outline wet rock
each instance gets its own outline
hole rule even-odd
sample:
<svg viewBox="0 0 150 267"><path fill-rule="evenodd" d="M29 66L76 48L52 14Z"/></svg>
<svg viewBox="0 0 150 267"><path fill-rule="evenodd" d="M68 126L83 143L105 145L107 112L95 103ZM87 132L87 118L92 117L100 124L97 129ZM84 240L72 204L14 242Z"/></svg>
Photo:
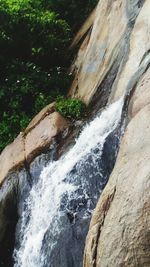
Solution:
<svg viewBox="0 0 150 267"><path fill-rule="evenodd" d="M22 169L24 170L18 172L12 173L8 175L5 181L0 189L0 266L3 267L9 267L13 266L13 258L12 256L15 243L15 238L16 226L18 221L19 213L23 211L23 204L26 197L29 191L28 181L27 177L27 173L25 169Z"/></svg>
<svg viewBox="0 0 150 267"><path fill-rule="evenodd" d="M50 235L50 231L46 236L43 242L43 254L46 254L46 258L45 265L42 266L45 267L53 267L57 266L66 267L82 267L82 263L83 253L85 242L85 237L87 233L89 225L89 218L83 218L79 220L77 220L75 224L70 222L67 217L62 216L62 220L60 217L59 220L62 229L58 236L55 236L55 240L57 240L55 247L52 251L50 255L49 256L48 246L49 240L50 240L54 241L54 237Z"/></svg>

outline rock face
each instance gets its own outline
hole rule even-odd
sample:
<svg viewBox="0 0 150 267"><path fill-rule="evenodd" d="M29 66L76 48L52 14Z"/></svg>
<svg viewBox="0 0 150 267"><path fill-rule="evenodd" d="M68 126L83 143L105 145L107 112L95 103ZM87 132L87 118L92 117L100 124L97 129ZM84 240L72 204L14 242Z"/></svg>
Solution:
<svg viewBox="0 0 150 267"><path fill-rule="evenodd" d="M109 95L111 91L110 99L112 102L119 98L127 91L131 81L135 84L142 72L141 67L147 66L149 57L150 36L150 19L149 15L150 3L149 1L134 0L135 1L123 0L116 1L114 0L100 0L94 15L95 17L92 27L92 30L89 31L81 46L76 60L74 64L74 70L76 75L69 94L82 99L85 103L89 104L98 93L101 97L105 94Z"/></svg>
<svg viewBox="0 0 150 267"><path fill-rule="evenodd" d="M148 73L145 78L143 76L149 67L150 61L150 18L149 14L150 6L150 1L148 0L143 1L139 0L121 0L117 1L113 0L100 0L97 7L80 30L72 43L73 46L81 43L76 59L72 66L72 70L75 74L75 78L69 91L69 95L82 99L87 105L98 101L101 102L98 107L105 106L107 101L112 102L125 95L130 95L129 100L137 84L143 78L141 82L140 94L144 93L143 99L141 99L141 104L143 105L145 101L149 103L148 94ZM142 92L143 82L147 83L147 89ZM133 105L137 105L134 98Z"/></svg>
<svg viewBox="0 0 150 267"><path fill-rule="evenodd" d="M146 1L137 20L132 34L131 43L134 44L134 49L131 45L130 55L126 66L124 70L112 99L116 99L125 90L126 86L134 72L139 70L139 76L134 75L134 78L138 76L138 79L134 85L128 109L128 124L121 143L119 153L116 164L108 183L103 192L98 203L92 218L89 231L86 242L83 267L105 267L111 266L115 267L124 266L138 266L146 267L150 266L150 163L150 92L149 88L150 84L150 73L149 64L143 75L140 71L140 60L149 62L148 51L145 56L142 60L143 55L150 46L149 41L143 43L143 48L141 38L138 43L139 34L147 38L149 19L148 10L150 7L150 1ZM133 67L131 63L134 63Z"/></svg>
<svg viewBox="0 0 150 267"><path fill-rule="evenodd" d="M130 102L129 109L129 117L131 118L135 116L139 111L140 110L145 106L149 104L150 104L150 89L149 91L150 85L150 67L143 76L138 84L135 88L135 93L134 93L132 98Z"/></svg>
<svg viewBox="0 0 150 267"><path fill-rule="evenodd" d="M103 193L97 206L92 219L89 232L87 237L84 260L84 267L101 267L111 266L115 267L122 266L139 266L146 267L150 266L150 194L150 144L149 140L150 132L150 105L147 105L132 119L127 128L123 139L115 168Z"/></svg>
<svg viewBox="0 0 150 267"><path fill-rule="evenodd" d="M132 31L131 34L129 42L129 46L128 57L121 72L119 76L116 80L115 87L117 88L113 88L112 93L112 97L113 101L114 101L124 94L124 93L128 86L131 80L135 79L135 81L139 79L141 73L139 72L141 71L140 67L144 66L145 64L147 67L150 60L149 47L150 49L150 18L149 14L150 6L150 0L145 0L147 1L140 1L138 2L143 2L143 6L136 20ZM127 1L125 2L129 2L131 1ZM133 1L131 2L135 2L137 1Z"/></svg>

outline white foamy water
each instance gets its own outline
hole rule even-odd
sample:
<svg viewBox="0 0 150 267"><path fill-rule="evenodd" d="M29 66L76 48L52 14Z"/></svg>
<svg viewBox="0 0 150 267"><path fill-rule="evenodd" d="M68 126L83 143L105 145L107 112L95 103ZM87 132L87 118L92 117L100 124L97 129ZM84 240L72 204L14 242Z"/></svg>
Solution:
<svg viewBox="0 0 150 267"><path fill-rule="evenodd" d="M67 193L68 197L77 189L75 185L69 183L69 174L76 164L77 164L84 160L97 146L100 147L100 151L102 151L106 137L115 129L119 122L122 110L123 100L121 99L108 107L102 112L100 116L96 117L92 122L85 126L74 146L64 155L57 161L50 162L47 167L44 168L37 183L32 188L26 202L27 206L27 210L22 214L20 235L22 239L20 248L14 252L15 263L14 267L44 267L44 257L41 252L43 239L47 231L52 225L53 231L60 233L59 232L58 219L59 221L59 212L62 196ZM49 249L53 249L54 243L49 244Z"/></svg>

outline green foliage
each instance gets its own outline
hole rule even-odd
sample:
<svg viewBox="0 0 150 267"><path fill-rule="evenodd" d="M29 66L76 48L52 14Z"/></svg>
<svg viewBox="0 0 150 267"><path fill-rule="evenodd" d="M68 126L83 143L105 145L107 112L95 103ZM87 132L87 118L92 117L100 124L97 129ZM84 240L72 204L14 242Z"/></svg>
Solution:
<svg viewBox="0 0 150 267"><path fill-rule="evenodd" d="M69 83L68 75L64 75L63 70L57 68L53 69L48 72L43 70L35 64L31 63L26 63L18 61L15 61L9 65L3 70L1 83L0 90L0 104L1 102L0 115L1 120L0 123L0 150L9 143L13 140L17 133L26 127L32 117L37 113L46 105L55 100L58 94L62 93L59 88L67 88ZM52 92L49 88L53 88Z"/></svg>
<svg viewBox="0 0 150 267"><path fill-rule="evenodd" d="M26 0L0 0L0 30L1 34L0 39L0 48L3 49L3 53L2 57L6 56L5 59L9 60L13 58L20 58L23 60L36 63L43 67L57 66L57 65L65 62L64 50L70 39L70 28L66 21L59 18L59 15L53 11L45 9L42 5L42 1Z"/></svg>
<svg viewBox="0 0 150 267"><path fill-rule="evenodd" d="M16 133L19 133L21 129L22 129L26 126L27 126L30 120L30 117L28 116L23 112L15 113L17 112L4 112L2 118L2 120L0 124L0 150L1 150L8 144L16 137Z"/></svg>
<svg viewBox="0 0 150 267"><path fill-rule="evenodd" d="M79 119L84 115L85 109L85 105L81 100L70 98L58 97L56 103L55 107L58 112L59 112L65 117L72 119Z"/></svg>
<svg viewBox="0 0 150 267"><path fill-rule="evenodd" d="M65 95L71 79L66 73L70 60L66 55L67 48L73 33L84 20L94 6L97 1L87 0L22 0L0 0L0 90L0 151L15 138L18 133L26 127L32 117L46 105L55 100L58 95ZM72 102L61 103L67 107L59 106L60 112L64 113L64 116L78 118L82 109L81 103L72 100Z"/></svg>

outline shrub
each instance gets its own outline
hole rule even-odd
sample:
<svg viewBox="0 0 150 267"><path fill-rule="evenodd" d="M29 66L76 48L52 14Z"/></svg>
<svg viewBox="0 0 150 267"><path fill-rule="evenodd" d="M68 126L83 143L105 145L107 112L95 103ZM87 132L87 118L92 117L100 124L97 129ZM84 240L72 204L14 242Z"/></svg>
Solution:
<svg viewBox="0 0 150 267"><path fill-rule="evenodd" d="M57 111L65 117L72 119L77 119L81 118L84 114L85 110L85 105L81 100L70 98L58 97L56 103L55 107Z"/></svg>

